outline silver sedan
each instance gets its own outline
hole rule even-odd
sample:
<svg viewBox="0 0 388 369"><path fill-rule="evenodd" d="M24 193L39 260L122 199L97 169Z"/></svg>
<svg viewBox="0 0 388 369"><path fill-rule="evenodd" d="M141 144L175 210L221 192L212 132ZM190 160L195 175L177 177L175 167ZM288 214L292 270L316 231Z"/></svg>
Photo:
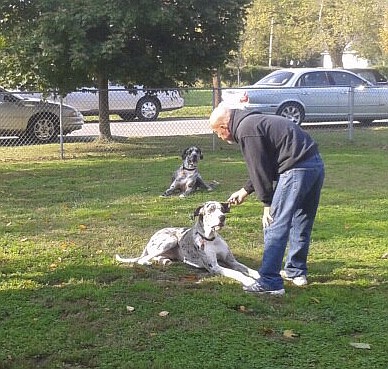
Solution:
<svg viewBox="0 0 388 369"><path fill-rule="evenodd" d="M353 119L367 125L376 119L388 119L388 87L375 86L366 80L348 71L340 69L308 68L292 68L276 70L263 78L253 85L242 88L227 89L223 91L222 98L225 103L231 106L257 110L264 114L274 114L284 116L299 125L304 121L312 122L317 121L346 121L352 113Z"/></svg>
<svg viewBox="0 0 388 369"><path fill-rule="evenodd" d="M33 98L28 98L16 93L12 93L0 88L0 134L4 136L17 136L21 137L25 140L40 143L50 142L56 139L60 131L60 104ZM62 124L63 134L67 134L71 132L82 128L84 121L82 114L76 109L67 105L62 105Z"/></svg>

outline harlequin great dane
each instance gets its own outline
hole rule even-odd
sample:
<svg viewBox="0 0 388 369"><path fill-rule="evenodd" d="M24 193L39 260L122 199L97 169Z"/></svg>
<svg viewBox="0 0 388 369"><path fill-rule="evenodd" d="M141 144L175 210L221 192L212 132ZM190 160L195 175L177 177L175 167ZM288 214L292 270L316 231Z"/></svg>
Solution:
<svg viewBox="0 0 388 369"><path fill-rule="evenodd" d="M213 181L210 185L205 183L200 174L198 168L199 161L204 158L201 149L196 146L192 146L185 149L182 154L182 164L174 173L172 177L172 182L169 188L163 193L162 197L166 197L171 195L175 192L180 192L180 197L185 197L193 193L197 189L204 189L211 192L218 183Z"/></svg>
<svg viewBox="0 0 388 369"><path fill-rule="evenodd" d="M208 201L194 211L194 217L197 217L194 225L190 228L164 228L156 232L151 238L147 244L141 256L134 258L126 258L116 255L116 260L120 262L129 263L136 263L144 265L148 265L155 261L165 264L169 264L173 260L181 261L197 268L203 268L212 274L219 274L236 280L246 286L253 284L259 277L259 273L236 260L224 239L217 233L225 224L226 217L225 215L230 209L230 203L221 203L214 201Z"/></svg>

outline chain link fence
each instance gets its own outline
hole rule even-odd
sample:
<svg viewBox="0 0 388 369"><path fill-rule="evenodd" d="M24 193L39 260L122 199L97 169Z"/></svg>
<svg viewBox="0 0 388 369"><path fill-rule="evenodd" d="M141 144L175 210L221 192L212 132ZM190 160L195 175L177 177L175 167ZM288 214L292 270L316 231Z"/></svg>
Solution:
<svg viewBox="0 0 388 369"><path fill-rule="evenodd" d="M218 97L226 94L224 89L147 89L137 88L129 90L119 86L111 86L107 92L109 97L109 121L105 125L99 121L99 95L96 89L83 89L69 94L63 98L49 91L43 94L35 93L0 91L0 152L2 161L9 161L35 159L71 158L86 155L106 155L126 152L152 144L165 152L179 153L185 141L188 145L195 144L215 151L220 144L208 127L208 118ZM367 91L361 92L350 86L340 101L325 89L311 91L309 99L315 108L323 109L323 116L332 117L331 113L342 111L342 121L319 119L314 122L303 121L302 127L311 131L318 130L325 130L337 136L339 130L344 133L344 140L352 139L354 129L387 125L387 120L375 120L367 116L359 122L355 118L368 109L376 114L376 118L388 116L388 89L381 88L369 96ZM296 104L289 103L280 113L291 119ZM239 97L244 94L245 89L233 89ZM106 140L106 132L113 140ZM181 137L178 143L176 137ZM273 91L274 96L279 92Z"/></svg>

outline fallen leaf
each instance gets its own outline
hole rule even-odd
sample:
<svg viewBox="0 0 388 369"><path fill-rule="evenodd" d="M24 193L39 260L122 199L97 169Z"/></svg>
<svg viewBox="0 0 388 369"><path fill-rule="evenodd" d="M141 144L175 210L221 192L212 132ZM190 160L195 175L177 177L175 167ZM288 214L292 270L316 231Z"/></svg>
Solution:
<svg viewBox="0 0 388 369"><path fill-rule="evenodd" d="M83 224L80 224L79 227L80 230L82 231L87 229L87 226Z"/></svg>
<svg viewBox="0 0 388 369"><path fill-rule="evenodd" d="M388 252L384 254L383 254L381 258L384 259L388 259Z"/></svg>
<svg viewBox="0 0 388 369"><path fill-rule="evenodd" d="M275 332L272 328L264 326L264 327L261 328L261 333L264 335L269 336L274 334Z"/></svg>
<svg viewBox="0 0 388 369"><path fill-rule="evenodd" d="M283 332L283 336L286 338L293 339L299 337L299 334L294 332L293 330L286 330Z"/></svg>
<svg viewBox="0 0 388 369"><path fill-rule="evenodd" d="M185 281L196 281L198 280L198 276L194 274L189 274L182 276L180 279L180 280Z"/></svg>
<svg viewBox="0 0 388 369"><path fill-rule="evenodd" d="M314 303L319 304L320 302L320 300L314 297L311 297L311 301Z"/></svg>
<svg viewBox="0 0 388 369"><path fill-rule="evenodd" d="M356 348L359 349L366 349L370 350L371 348L371 346L367 343L355 342L351 342L350 344L351 346Z"/></svg>
<svg viewBox="0 0 388 369"><path fill-rule="evenodd" d="M161 311L158 315L161 317L165 317L169 315L169 312L167 311Z"/></svg>
<svg viewBox="0 0 388 369"><path fill-rule="evenodd" d="M135 308L131 306L126 306L126 310L131 313L131 312L135 311Z"/></svg>

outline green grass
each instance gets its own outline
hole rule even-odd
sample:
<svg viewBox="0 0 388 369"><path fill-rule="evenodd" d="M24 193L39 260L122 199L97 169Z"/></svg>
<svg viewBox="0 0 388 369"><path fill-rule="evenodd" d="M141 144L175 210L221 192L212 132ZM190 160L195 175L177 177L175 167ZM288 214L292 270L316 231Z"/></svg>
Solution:
<svg viewBox="0 0 388 369"><path fill-rule="evenodd" d="M386 348L388 336L387 309L388 195L388 129L379 130L357 129L353 142L348 141L344 132L312 131L319 144L326 166L326 180L314 229L309 260L309 287L299 288L287 284L284 298L245 295L238 283L221 277L214 277L181 264L147 267L117 265L113 259L114 253L137 256L154 230L167 226L185 226L191 224L190 214L201 203L209 199L222 200L242 185L247 172L237 147L218 143L216 152L211 151L211 140L195 137L133 139L108 145L97 143L66 144L66 160L58 160L58 147L53 145L7 148L0 148L3 161L0 166L0 369L60 368L209 369L284 369L303 368L336 369L387 368ZM261 206L252 196L245 204L232 209L222 234L239 260L254 268L258 267L262 253ZM202 142L205 157L201 164L201 173L206 181L215 180L221 183L214 193L198 193L187 199L158 197L169 184L170 174L179 164L179 151L190 142ZM368 343L371 349L356 349L350 343ZM170 313L164 317L158 316L162 310ZM134 312L127 312L127 305L135 308Z"/></svg>

